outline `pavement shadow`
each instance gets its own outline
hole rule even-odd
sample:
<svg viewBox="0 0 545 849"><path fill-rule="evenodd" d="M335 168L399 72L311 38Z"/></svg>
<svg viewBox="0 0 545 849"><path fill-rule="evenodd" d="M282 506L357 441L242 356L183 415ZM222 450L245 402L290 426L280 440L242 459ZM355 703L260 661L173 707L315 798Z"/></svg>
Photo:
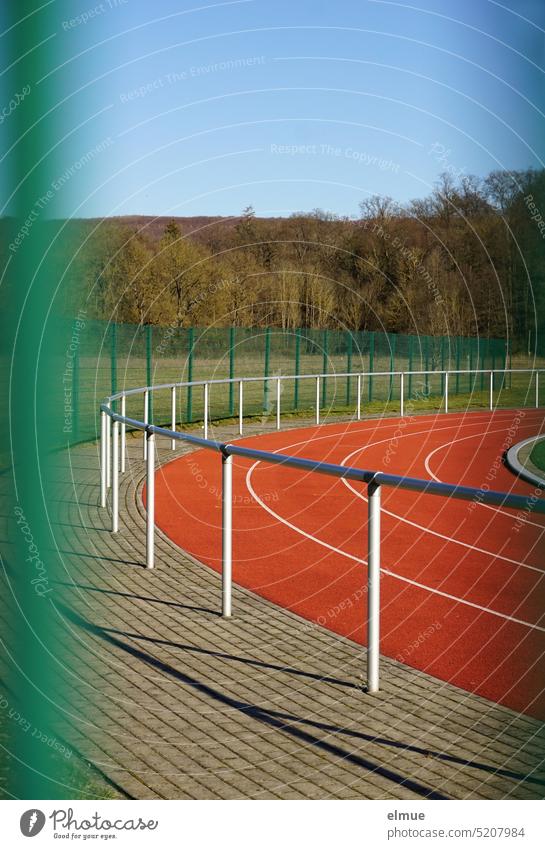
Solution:
<svg viewBox="0 0 545 849"><path fill-rule="evenodd" d="M339 759L360 767L367 772L378 775L410 791L423 798L445 800L448 796L408 776L402 774L382 764L350 751L335 743L318 738L308 730L298 726L306 724L303 718L289 715L289 720L283 718L278 712L234 698L205 683L177 669L142 650L125 642L106 630L84 619L80 614L64 605L59 605L63 613L75 625L101 639L139 661L173 678L217 703L278 731ZM370 735L369 741L374 740Z"/></svg>

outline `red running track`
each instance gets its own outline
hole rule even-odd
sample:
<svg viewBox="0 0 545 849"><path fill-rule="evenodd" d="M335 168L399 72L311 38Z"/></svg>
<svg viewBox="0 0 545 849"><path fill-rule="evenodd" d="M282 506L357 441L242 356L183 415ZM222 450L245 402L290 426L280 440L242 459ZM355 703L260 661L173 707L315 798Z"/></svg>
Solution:
<svg viewBox="0 0 545 849"><path fill-rule="evenodd" d="M545 645L544 516L383 488L382 517L381 652L413 667L520 711L545 719ZM233 581L303 617L364 645L366 637L366 586L367 514L365 486L320 475L233 457ZM514 477L499 461L506 447L544 429L544 410L410 417L335 424L276 433L242 440L244 445L341 464L531 495L535 489ZM164 466L156 477L156 522L168 536L197 559L220 572L221 559L221 463L216 453L201 449Z"/></svg>

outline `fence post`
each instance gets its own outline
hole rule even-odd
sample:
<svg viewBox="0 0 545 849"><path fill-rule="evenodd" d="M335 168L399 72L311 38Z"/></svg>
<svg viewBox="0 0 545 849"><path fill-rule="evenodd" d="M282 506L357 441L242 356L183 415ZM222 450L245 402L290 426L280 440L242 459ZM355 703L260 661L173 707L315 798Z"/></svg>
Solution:
<svg viewBox="0 0 545 849"><path fill-rule="evenodd" d="M493 379L494 375L493 371L490 371L490 377L489 398L489 407L491 412L493 409L493 402L494 386Z"/></svg>
<svg viewBox="0 0 545 849"><path fill-rule="evenodd" d="M280 378L277 378L276 395L276 429L280 431L281 404L281 382Z"/></svg>
<svg viewBox="0 0 545 849"><path fill-rule="evenodd" d="M116 394L117 390L117 326L114 321L111 325L111 395ZM115 412L115 407L112 406Z"/></svg>
<svg viewBox="0 0 545 849"><path fill-rule="evenodd" d="M151 387L152 379L152 325L146 325L146 352L147 374L147 385ZM148 419L149 423L153 423L153 399L151 393L149 399Z"/></svg>
<svg viewBox="0 0 545 849"><path fill-rule="evenodd" d="M325 376L328 372L329 359L328 354L329 341L329 337L328 330L324 328L323 335L323 373ZM326 378L324 376L322 386L322 406L326 408L327 402L327 391Z"/></svg>
<svg viewBox="0 0 545 849"><path fill-rule="evenodd" d="M401 372L400 377L400 416L403 417L404 415L404 374L405 373Z"/></svg>
<svg viewBox="0 0 545 849"><path fill-rule="evenodd" d="M536 370L535 387L535 407L538 408L539 406L539 372L540 371Z"/></svg>
<svg viewBox="0 0 545 849"><path fill-rule="evenodd" d="M393 373L395 370L395 363L396 341L396 334L389 334L390 350L390 372L389 391L389 395L388 400L392 402L394 395L394 378Z"/></svg>
<svg viewBox="0 0 545 849"><path fill-rule="evenodd" d="M358 422L361 418L361 374L358 374L357 379L357 411L356 409L357 417Z"/></svg>
<svg viewBox="0 0 545 849"><path fill-rule="evenodd" d="M445 391L445 413L448 413L449 409L449 374L447 370L445 373L445 379L444 383Z"/></svg>
<svg viewBox="0 0 545 849"><path fill-rule="evenodd" d="M426 335L424 338L425 342L425 394L426 398L429 397L430 392L429 387L429 336Z"/></svg>
<svg viewBox="0 0 545 849"><path fill-rule="evenodd" d="M229 338L229 375L231 382L229 385L229 413L230 417L234 417L234 387L235 357L235 327L230 327Z"/></svg>
<svg viewBox="0 0 545 849"><path fill-rule="evenodd" d="M112 437L113 441L112 450L112 533L117 533L119 528L119 438L119 421L113 420L113 433Z"/></svg>
<svg viewBox="0 0 545 849"><path fill-rule="evenodd" d="M194 347L194 328L190 327L188 331L188 383L193 382L193 369ZM193 419L192 406L192 397L193 387L188 385L187 390L187 419L188 423L192 423Z"/></svg>
<svg viewBox="0 0 545 849"><path fill-rule="evenodd" d="M106 507L106 497L107 487L106 483L107 475L106 435L106 422L107 414L103 411L101 411L101 430L100 453L100 505L102 508Z"/></svg>
<svg viewBox="0 0 545 849"><path fill-rule="evenodd" d="M121 426L120 467L121 474L125 473L126 453L126 424L122 421ZM124 417L126 416L126 397L124 394L121 399L121 416Z"/></svg>
<svg viewBox="0 0 545 849"><path fill-rule="evenodd" d="M413 367L413 336L409 334L408 339L408 368L409 372L408 389L408 396L410 400L412 397L412 385L413 377L412 373Z"/></svg>
<svg viewBox="0 0 545 849"><path fill-rule="evenodd" d="M461 361L461 337L457 336L456 359L456 388L455 390L456 394L459 394L460 373L459 373Z"/></svg>
<svg viewBox="0 0 545 849"><path fill-rule="evenodd" d="M352 371L352 363L353 343L353 339L351 331L347 331L347 372L349 376ZM346 405L349 406L351 398L351 381L350 377L347 377L346 394Z"/></svg>
<svg viewBox="0 0 545 849"><path fill-rule="evenodd" d="M380 486L371 481L368 485L368 622L367 691L375 694L379 689L380 624L380 517L381 507Z"/></svg>
<svg viewBox="0 0 545 849"><path fill-rule="evenodd" d="M172 431L176 431L176 387L174 384L171 389L171 427ZM171 442L171 450L175 451L176 445L176 440L172 439Z"/></svg>
<svg viewBox="0 0 545 849"><path fill-rule="evenodd" d="M111 486L111 420L109 415L107 415L106 424L106 487L108 490Z"/></svg>
<svg viewBox="0 0 545 849"><path fill-rule="evenodd" d="M443 335L441 338L441 395L445 394L444 393L444 383L445 361L445 344L446 340Z"/></svg>
<svg viewBox="0 0 545 849"><path fill-rule="evenodd" d="M300 357L301 335L301 330L299 327L296 331L295 346L295 376L300 375ZM298 408L299 396L299 381L295 379L294 384L294 409L297 410Z"/></svg>
<svg viewBox="0 0 545 849"><path fill-rule="evenodd" d="M143 421L146 426L149 422L149 390L144 391L144 417ZM146 460L147 458L147 449L148 443L147 438L146 431L144 431L143 437L143 459Z"/></svg>
<svg viewBox="0 0 545 849"><path fill-rule="evenodd" d="M264 383L264 412L269 413L269 383L268 379L270 368L270 344L271 328L267 326L265 336L265 350L264 373L265 380Z"/></svg>
<svg viewBox="0 0 545 849"><path fill-rule="evenodd" d="M208 437L208 429L209 407L209 389L208 384L205 383L203 387L203 393L204 411L203 415L204 427L204 438L207 439Z"/></svg>
<svg viewBox="0 0 545 849"><path fill-rule="evenodd" d="M231 617L232 611L232 459L231 455L222 454L222 617L227 618Z"/></svg>
<svg viewBox="0 0 545 849"><path fill-rule="evenodd" d="M320 422L320 378L319 375L316 379L316 403L315 422L317 426Z"/></svg>
<svg viewBox="0 0 545 849"><path fill-rule="evenodd" d="M241 379L239 382L239 435L243 435L243 382Z"/></svg>
<svg viewBox="0 0 545 849"><path fill-rule="evenodd" d="M375 339L375 335L372 330L369 335L369 370L370 374L369 378L368 395L368 399L370 403L372 402L373 386L373 379L372 375L374 368L374 359Z"/></svg>
<svg viewBox="0 0 545 849"><path fill-rule="evenodd" d="M155 468L155 433L145 432L147 443L147 465L146 488L146 506L147 510L146 527L146 567L150 569L154 568L154 524L155 502L155 482L154 478Z"/></svg>

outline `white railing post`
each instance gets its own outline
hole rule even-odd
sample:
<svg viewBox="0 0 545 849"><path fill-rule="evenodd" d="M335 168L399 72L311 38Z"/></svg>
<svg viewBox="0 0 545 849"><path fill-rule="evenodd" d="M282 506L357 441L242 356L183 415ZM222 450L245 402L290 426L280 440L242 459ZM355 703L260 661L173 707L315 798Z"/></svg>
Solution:
<svg viewBox="0 0 545 849"><path fill-rule="evenodd" d="M176 432L176 386L174 385L171 389L171 430ZM171 442L171 450L175 451L176 447L176 440L172 439Z"/></svg>
<svg viewBox="0 0 545 849"><path fill-rule="evenodd" d="M281 383L280 378L277 378L276 389L276 429L280 431L281 406Z"/></svg>
<svg viewBox="0 0 545 849"><path fill-rule="evenodd" d="M320 379L318 376L316 379L316 401L315 422L318 426L320 422Z"/></svg>
<svg viewBox="0 0 545 849"><path fill-rule="evenodd" d="M536 370L535 385L535 407L538 408L539 406L539 372L540 371Z"/></svg>
<svg viewBox="0 0 545 849"><path fill-rule="evenodd" d="M231 617L232 609L232 464L232 455L222 454L222 617L227 618Z"/></svg>
<svg viewBox="0 0 545 849"><path fill-rule="evenodd" d="M403 371L400 375L400 415L403 419L404 413L404 375Z"/></svg>
<svg viewBox="0 0 545 849"><path fill-rule="evenodd" d="M209 395L209 391L208 384L205 383L203 388L204 404L204 438L207 439L208 437L208 417Z"/></svg>
<svg viewBox="0 0 545 849"><path fill-rule="evenodd" d="M106 500L107 488L106 484L107 470L106 439L106 424L107 414L103 411L101 411L101 430L100 453L100 505L102 508L106 507Z"/></svg>
<svg viewBox="0 0 545 849"><path fill-rule="evenodd" d="M126 463L126 424L122 421L120 435L121 433L120 458L120 470L122 474L125 473ZM124 395L121 399L121 416L124 417L126 416L126 398Z"/></svg>
<svg viewBox="0 0 545 849"><path fill-rule="evenodd" d="M242 379L239 383L239 435L243 435L243 384Z"/></svg>
<svg viewBox="0 0 545 849"><path fill-rule="evenodd" d="M148 414L149 412L149 392L147 389L144 393L144 423L146 426L149 422ZM144 430L143 437L143 459L146 460L147 456L147 434Z"/></svg>
<svg viewBox="0 0 545 849"><path fill-rule="evenodd" d="M367 660L367 691L372 694L379 690L380 623L380 533L381 491L380 486L372 482L368 486L368 621L367 638L368 647Z"/></svg>
<svg viewBox="0 0 545 849"><path fill-rule="evenodd" d="M359 373L357 376L357 408L356 413L358 422L361 418L361 401L362 381L362 377Z"/></svg>
<svg viewBox="0 0 545 849"><path fill-rule="evenodd" d="M119 421L113 420L112 447L112 533L117 533L119 528Z"/></svg>
<svg viewBox="0 0 545 849"><path fill-rule="evenodd" d="M448 413L449 409L449 373L447 370L445 373L445 413Z"/></svg>
<svg viewBox="0 0 545 849"><path fill-rule="evenodd" d="M107 415L106 424L106 487L108 490L111 486L111 420L109 415Z"/></svg>
<svg viewBox="0 0 545 849"><path fill-rule="evenodd" d="M494 381L494 373L491 369L490 373L489 388L489 408L491 412L493 409L493 403Z"/></svg>
<svg viewBox="0 0 545 849"><path fill-rule="evenodd" d="M146 432L145 435L147 446L147 464L146 487L146 507L147 511L146 522L146 567L150 569L154 568L154 529L155 499L155 434Z"/></svg>

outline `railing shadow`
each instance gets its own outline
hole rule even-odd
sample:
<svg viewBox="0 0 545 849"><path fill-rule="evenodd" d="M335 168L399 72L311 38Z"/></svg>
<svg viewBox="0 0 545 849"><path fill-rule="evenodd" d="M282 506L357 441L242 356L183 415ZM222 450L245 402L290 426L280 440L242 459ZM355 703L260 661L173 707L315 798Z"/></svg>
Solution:
<svg viewBox="0 0 545 849"><path fill-rule="evenodd" d="M365 771L376 774L410 791L423 798L445 800L449 797L424 784L370 759L345 749L336 744L317 738L307 730L288 724L273 711L253 704L235 699L175 668L153 656L115 637L104 629L89 622L73 610L59 604L64 614L77 626L91 633L149 666L166 674L220 704L252 718L268 727L273 728L323 752L360 767ZM293 716L293 722L304 723L303 718Z"/></svg>
<svg viewBox="0 0 545 849"><path fill-rule="evenodd" d="M266 712L288 721L295 721L322 730L419 754L461 766L470 767L515 780L528 782L545 787L545 779L511 770L497 767L477 761L465 759L435 750L380 737L314 720L298 717L291 714L268 709ZM149 637L113 629L105 628L106 632L160 645L170 646L181 650L241 663L259 668L270 669L360 691L363 689L362 685L288 667L242 657L221 652Z"/></svg>
<svg viewBox="0 0 545 849"><path fill-rule="evenodd" d="M73 582L56 582L60 585L70 588L75 588L87 591L94 592L126 598L149 603L155 603L182 609L186 609L204 613L217 617L222 616L219 611L207 608L170 601L128 593L80 584ZM141 566L146 564L137 564ZM127 561L119 561L124 563Z"/></svg>

